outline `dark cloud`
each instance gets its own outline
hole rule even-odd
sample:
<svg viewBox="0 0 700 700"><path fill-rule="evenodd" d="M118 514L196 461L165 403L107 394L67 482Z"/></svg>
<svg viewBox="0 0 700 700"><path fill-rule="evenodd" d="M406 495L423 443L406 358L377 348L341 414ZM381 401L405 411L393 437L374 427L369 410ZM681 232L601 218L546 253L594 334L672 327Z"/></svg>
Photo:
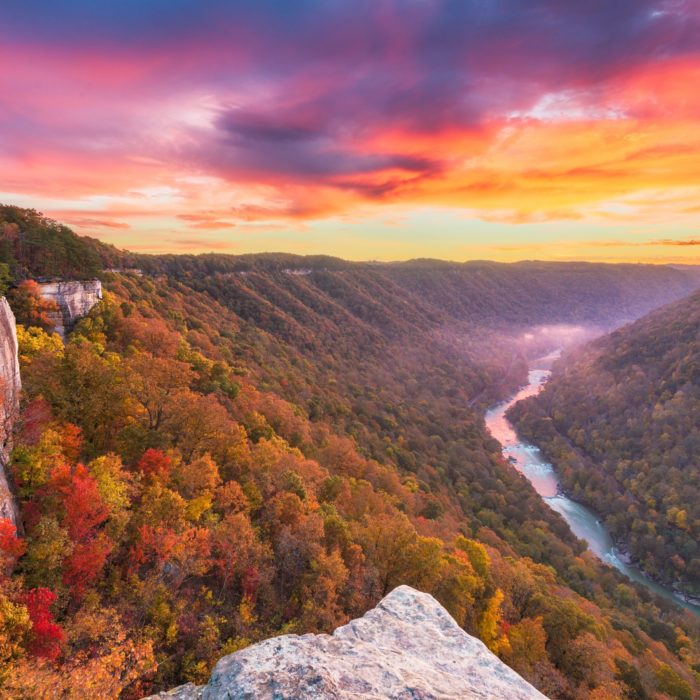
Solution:
<svg viewBox="0 0 700 700"><path fill-rule="evenodd" d="M278 116L247 112L242 110L231 110L222 113L217 121L218 128L227 133L233 138L240 141L283 143L288 142L308 142L319 138L322 134L320 125L288 122Z"/></svg>
<svg viewBox="0 0 700 700"><path fill-rule="evenodd" d="M148 94L205 92L225 106L214 119L213 130L193 132L179 155L207 171L223 175L330 180L334 186L362 189L374 197L403 185L403 178L367 183L360 177L389 170L405 171L410 177L439 172L446 166L427 152L400 156L390 148L361 146L383 131L392 130L420 134L484 129L490 122L532 109L545 94L571 90L588 94L588 104L609 97L607 80L667 57L700 54L700 10L695 0L290 0L125 0L113 3L90 0L4 0L0 41L53 54L135 63L145 67L130 79ZM54 140L65 132L54 128L43 131ZM110 141L92 130L92 138L107 147ZM74 142L80 138L69 129L65 138Z"/></svg>
<svg viewBox="0 0 700 700"><path fill-rule="evenodd" d="M335 186L344 187L344 178L391 170L399 170L411 174L433 172L440 166L428 157L386 152L364 152L357 148L353 135L355 126L339 117L332 99L328 102L322 99L312 105L303 104L272 116L268 112L253 113L236 109L223 111L214 122L215 132L213 138L209 132L201 139L195 139L195 145L188 148L187 155L208 169L228 177L254 177L266 174L281 177L294 176L300 180L336 179ZM315 113L311 122L302 115Z"/></svg>
<svg viewBox="0 0 700 700"><path fill-rule="evenodd" d="M20 35L23 39L56 42L62 37L79 48L97 39L119 45L127 41L147 51L149 41L156 46L184 40L183 51L188 50L187 42L203 38L215 43L225 37L237 37L247 44L265 45L271 58L281 56L294 46L298 62L306 56L343 60L361 55L392 60L405 51L416 51L420 59L440 63L469 55L495 41L497 48L537 56L554 48L560 56L584 62L605 64L626 55L637 58L642 50L657 55L697 50L698 8L695 0L469 0L248 0L123 0L109 3L90 0L3 0L3 24L8 34ZM499 61L497 57L484 57L485 62Z"/></svg>
<svg viewBox="0 0 700 700"><path fill-rule="evenodd" d="M205 70L216 72L217 60L223 74L233 67L226 63L227 56L247 54L254 58L248 69L285 76L312 65L335 73L336 81L348 81L357 69L369 64L384 72L409 70L443 87L459 85L463 77L525 75L567 82L585 75L593 76L662 57L698 51L700 40L699 10L696 0L463 0L217 0L122 0L113 3L90 0L4 0L1 34L31 44L59 46L77 52L92 46L118 53L125 48L143 54L168 48L178 52L190 70L196 70L205 55L212 58Z"/></svg>

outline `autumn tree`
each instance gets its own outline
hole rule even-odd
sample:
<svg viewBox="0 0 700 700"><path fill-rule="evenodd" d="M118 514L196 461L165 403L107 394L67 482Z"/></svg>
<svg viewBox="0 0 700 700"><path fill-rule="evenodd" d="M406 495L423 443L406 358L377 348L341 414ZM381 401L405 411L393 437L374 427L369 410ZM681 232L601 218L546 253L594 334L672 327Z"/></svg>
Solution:
<svg viewBox="0 0 700 700"><path fill-rule="evenodd" d="M142 408L144 425L147 430L158 433L169 419L177 403L175 396L186 389L193 379L193 373L187 364L171 358L155 356L141 352L128 359L123 365L124 381L128 394Z"/></svg>
<svg viewBox="0 0 700 700"><path fill-rule="evenodd" d="M17 532L15 524L10 520L6 518L0 518L0 576L11 572L19 557L25 553L26 549L26 544L22 539L17 536Z"/></svg>
<svg viewBox="0 0 700 700"><path fill-rule="evenodd" d="M30 279L21 282L9 292L8 299L13 310L17 322L25 326L33 326L49 332L53 331L55 315L60 313L58 306L54 301L43 299L38 283Z"/></svg>
<svg viewBox="0 0 700 700"><path fill-rule="evenodd" d="M32 625L30 635L30 641L27 648L31 654L51 660L55 660L61 652L61 643L64 639L64 633L60 626L56 624L50 608L56 597L53 592L45 588L36 588L28 591L25 597L25 602Z"/></svg>
<svg viewBox="0 0 700 700"><path fill-rule="evenodd" d="M13 663L22 658L26 652L25 642L30 632L32 625L29 613L25 604L12 595L12 589L8 590L3 586L0 590L0 690L14 671Z"/></svg>
<svg viewBox="0 0 700 700"><path fill-rule="evenodd" d="M508 631L508 637L510 649L507 657L515 669L521 673L529 675L536 665L547 661L547 653L546 648L547 636L542 623L542 617L536 618L525 618L510 627Z"/></svg>

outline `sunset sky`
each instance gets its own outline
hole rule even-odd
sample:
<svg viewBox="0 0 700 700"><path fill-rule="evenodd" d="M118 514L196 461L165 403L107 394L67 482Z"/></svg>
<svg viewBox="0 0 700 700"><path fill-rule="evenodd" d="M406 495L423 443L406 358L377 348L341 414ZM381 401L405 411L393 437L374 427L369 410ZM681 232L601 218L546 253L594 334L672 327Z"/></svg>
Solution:
<svg viewBox="0 0 700 700"><path fill-rule="evenodd" d="M403 259L415 257L516 260L525 258L700 262L700 0L123 0L3 0L0 27L0 202L36 208L82 232L139 252L228 252L283 251L330 254L352 259Z"/></svg>

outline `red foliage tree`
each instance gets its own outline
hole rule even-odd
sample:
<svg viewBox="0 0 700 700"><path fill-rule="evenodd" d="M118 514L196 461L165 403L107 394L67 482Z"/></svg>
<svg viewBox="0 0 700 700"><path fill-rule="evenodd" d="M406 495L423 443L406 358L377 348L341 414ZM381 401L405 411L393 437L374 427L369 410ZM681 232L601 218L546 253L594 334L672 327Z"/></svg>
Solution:
<svg viewBox="0 0 700 700"><path fill-rule="evenodd" d="M12 521L6 518L0 518L0 574L6 571L11 571L19 557L23 555L26 550L26 544L23 539L17 537L16 532L16 528Z"/></svg>
<svg viewBox="0 0 700 700"><path fill-rule="evenodd" d="M170 474L173 466L171 458L161 450L150 448L143 455L137 464L137 469L143 473L146 477L154 480L166 482Z"/></svg>
<svg viewBox="0 0 700 700"><path fill-rule="evenodd" d="M33 655L51 660L55 660L60 653L60 644L64 638L63 630L54 620L50 607L56 598L55 594L47 588L36 588L28 591L25 597L25 602L32 625L30 641L28 645L28 650Z"/></svg>
<svg viewBox="0 0 700 700"><path fill-rule="evenodd" d="M76 461L80 455L82 448L82 432L79 427L71 423L66 423L61 426L60 436L61 434L61 445L63 453L68 461Z"/></svg>
<svg viewBox="0 0 700 700"><path fill-rule="evenodd" d="M100 495L96 481L83 464L78 464L73 471L68 465L60 465L53 469L48 488L59 496L65 512L64 523L73 542L81 542L90 538L94 533L96 528L107 519L109 512Z"/></svg>
<svg viewBox="0 0 700 700"><path fill-rule="evenodd" d="M91 584L96 580L103 568L111 549L110 543L105 539L97 539L85 543L81 543L76 546L67 561L63 574L63 581L70 589L74 599L79 600L83 595L87 586Z"/></svg>
<svg viewBox="0 0 700 700"><path fill-rule="evenodd" d="M132 573L144 565L153 565L163 573L167 570L170 584L177 588L187 577L204 575L212 565L210 536L208 529L192 527L177 532L169 528L144 525L139 528L137 543L131 548L129 558Z"/></svg>

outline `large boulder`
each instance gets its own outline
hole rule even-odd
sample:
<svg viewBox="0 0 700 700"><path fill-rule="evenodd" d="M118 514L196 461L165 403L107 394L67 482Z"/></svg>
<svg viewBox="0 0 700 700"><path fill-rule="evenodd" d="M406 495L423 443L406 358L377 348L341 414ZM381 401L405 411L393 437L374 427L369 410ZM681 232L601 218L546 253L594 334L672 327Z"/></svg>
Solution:
<svg viewBox="0 0 700 700"><path fill-rule="evenodd" d="M376 607L361 618L339 628L331 635L287 635L269 639L223 658L217 663L206 686L185 685L151 698L163 700L297 700L352 699L439 700L445 699L541 700L545 697L499 659L479 640L464 632L442 606L432 596L402 585L385 597Z"/></svg>

